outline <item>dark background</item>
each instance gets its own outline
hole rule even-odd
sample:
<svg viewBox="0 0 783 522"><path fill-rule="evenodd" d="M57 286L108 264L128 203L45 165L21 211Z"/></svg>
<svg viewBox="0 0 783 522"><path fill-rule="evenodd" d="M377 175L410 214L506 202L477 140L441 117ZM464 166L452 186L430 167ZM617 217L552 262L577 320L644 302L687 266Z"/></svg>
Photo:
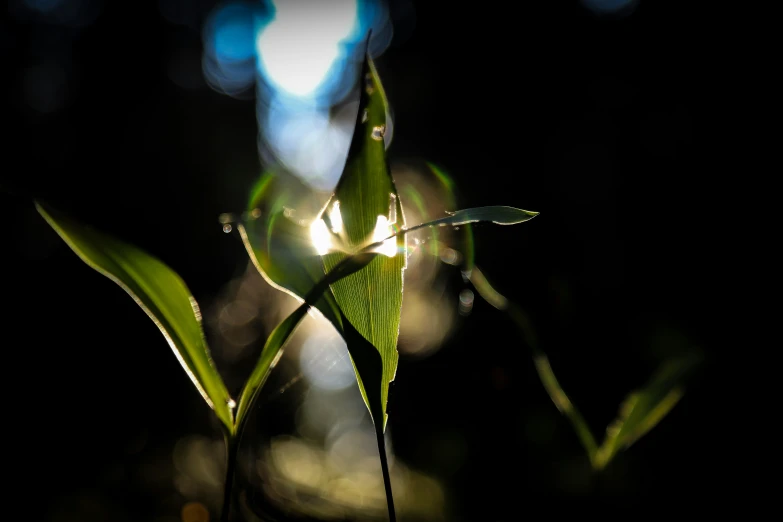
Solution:
<svg viewBox="0 0 783 522"><path fill-rule="evenodd" d="M591 478L580 444L539 383L527 349L505 317L481 301L444 348L425 360L402 360L390 400L393 444L400 459L445 481L449 503L461 521L514 520L531 511L602 510L632 503L695 502L714 474L711 353L717 336L701 199L706 178L701 141L705 129L697 111L700 13L682 3L642 1L628 17L599 17L578 2L493 3L415 2L416 24L407 40L396 42L377 61L396 117L391 159L425 159L442 165L458 183L460 207L501 203L542 212L538 218L518 227L475 227L477 261L501 291L528 310L557 375L600 439L626 393L647 380L663 356L691 346L704 350L707 361L669 417L614 462L601 479ZM151 487L142 467L146 455L167 459L174 441L190 432L219 437L216 425L156 330L123 292L87 268L40 219L30 204L33 195L154 253L181 274L199 302L208 302L228 280L245 270L247 258L240 243L221 233L216 218L221 212L241 210L259 169L254 101L232 99L205 86L183 89L168 77L169 61L177 59L198 79L201 23L214 2L200 1L189 27L164 20L155 3L103 3L90 23L79 29L20 15L13 2L0 31L4 70L6 136L0 176L0 209L4 223L2 345L7 376L20 379L8 394L21 402L7 405L7 431L21 433L19 480L41 493L24 518L48 520L69 505L80 506L82 520L150 520L153 514L177 515L174 488L164 483ZM53 91L31 95L28 68L50 61L61 65L65 76L44 81ZM48 113L35 109L47 100Z"/></svg>

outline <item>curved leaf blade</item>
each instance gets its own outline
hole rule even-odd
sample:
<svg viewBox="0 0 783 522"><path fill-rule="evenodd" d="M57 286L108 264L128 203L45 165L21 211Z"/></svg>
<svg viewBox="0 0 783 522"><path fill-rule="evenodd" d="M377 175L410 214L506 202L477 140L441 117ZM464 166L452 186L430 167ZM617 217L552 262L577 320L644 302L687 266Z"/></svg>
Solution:
<svg viewBox="0 0 783 522"><path fill-rule="evenodd" d="M507 312L520 329L532 351L536 370L548 394L559 410L571 423L585 449L594 469L599 470L604 469L620 451L626 449L656 426L674 407L684 395L684 382L702 360L698 353L689 353L664 362L645 388L629 394L621 406L619 416L607 429L606 436L602 444L598 446L586 422L562 388L557 379L544 352L538 347L536 339L525 313L493 288L478 268L474 267L469 276L471 282L481 296L495 308Z"/></svg>
<svg viewBox="0 0 783 522"><path fill-rule="evenodd" d="M594 465L597 469L603 469L617 453L629 447L659 423L674 407L684 395L684 381L701 361L701 357L695 353L671 359L663 363L647 385L642 389L629 394L621 407L618 417L607 429L606 438L596 454Z"/></svg>
<svg viewBox="0 0 783 522"><path fill-rule="evenodd" d="M138 248L82 224L63 214L36 202L38 212L76 254L89 266L122 287L154 322L166 339L175 355L199 392L229 432L233 434L234 425L232 411L230 406L233 402L212 361L201 327L201 315L197 304L184 282L174 271L159 260Z"/></svg>
<svg viewBox="0 0 783 522"><path fill-rule="evenodd" d="M240 397L237 413L237 425L246 416L253 401L261 389L285 345L309 307L315 306L320 307L321 300L328 298L334 308L326 309L334 312L332 323L346 340L349 335L358 334L356 330L342 313L327 289L336 282L361 270L380 254L371 250L382 245L384 241L429 226L433 226L441 220L435 220L395 232L383 240L370 244L355 254L346 256L327 274L316 282L315 270L306 270L296 265L298 257L286 258L284 263L265 250L264 240L256 240L258 230L251 228L243 229L242 239L254 264L269 282L271 274L277 274L272 283L279 287L284 281L288 286L282 289L295 296L304 303L278 326L270 336L254 369ZM489 285L480 270L476 268L471 274L471 281L481 296L498 309L507 310L509 302ZM363 375L374 373L370 370L357 373L361 392L372 415L378 411L379 402L371 404L361 380ZM287 235L301 238L306 229L290 221L285 227L298 227L302 229ZM302 291L307 280L315 281L307 292ZM354 336L355 344L366 343L366 339ZM472 208L459 211L472 216ZM519 324L519 316L511 314ZM363 364L354 360L355 367ZM291 316L298 316L298 321L292 320ZM293 245L289 241L280 244ZM272 236L277 234L273 229ZM368 357L360 356L360 360ZM353 329L348 333L347 328Z"/></svg>
<svg viewBox="0 0 783 522"><path fill-rule="evenodd" d="M283 348L309 310L307 303L301 305L277 326L269 336L263 348L262 352L239 397L236 419L237 433L243 433L242 428L258 395L283 353Z"/></svg>
<svg viewBox="0 0 783 522"><path fill-rule="evenodd" d="M585 450L591 463L594 461L598 446L592 432L584 418L563 389L555 375L547 356L539 347L527 316L522 309L498 292L489 282L479 267L474 265L468 276L470 282L484 300L497 309L506 312L519 329L533 353L533 360L536 371L548 395L559 411L567 418Z"/></svg>
<svg viewBox="0 0 783 522"><path fill-rule="evenodd" d="M283 349L310 308L320 301L327 292L331 284L360 270L373 260L377 253L365 253L348 257L319 281L306 295L302 304L276 327L267 340L260 356L240 395L236 421L238 432L242 431L241 427L272 370L283 355ZM356 367L367 368L363 373L366 381L374 384L372 388L380 388L380 374L376 367L383 366L380 357L374 349L369 355L358 338L352 325L340 313L336 326L346 340L350 354ZM371 413L378 413L380 402L370 402ZM365 390L359 380L360 389Z"/></svg>
<svg viewBox="0 0 783 522"><path fill-rule="evenodd" d="M358 250L377 239L380 230L381 237L389 235L393 230L404 228L404 217L399 196L388 167L384 137L386 129L387 102L383 88L372 60L367 56L364 63L360 101L354 133L344 170L333 195L319 217L344 248L350 252ZM332 285L332 292L341 311L357 332L377 349L383 362L383 383L379 391L383 415L380 419L373 415L376 425L385 426L385 414L389 385L396 375L398 356L397 347L403 287L403 270L406 264L404 235L400 235L392 242L390 255L378 256L361 272L340 280ZM346 253L327 253L323 258L324 270L329 272L346 258ZM355 365L358 377L362 378L362 368ZM338 227L334 219L337 215L341 223ZM372 402L365 389L362 394Z"/></svg>
<svg viewBox="0 0 783 522"><path fill-rule="evenodd" d="M255 185L248 209L250 218L236 225L250 259L263 278L272 286L294 297L300 301L318 282L325 273L320 259L312 244L308 230L286 217L285 205L291 196L290 192L281 186L279 176L266 172ZM315 307L339 329L339 309L331 293L325 293Z"/></svg>
<svg viewBox="0 0 783 522"><path fill-rule="evenodd" d="M455 211L446 217L435 220L422 226L450 225L457 226L470 223L481 222L490 222L501 225L509 225L518 224L529 220L538 215L538 212L529 211L508 206L485 206L483 207L477 207Z"/></svg>

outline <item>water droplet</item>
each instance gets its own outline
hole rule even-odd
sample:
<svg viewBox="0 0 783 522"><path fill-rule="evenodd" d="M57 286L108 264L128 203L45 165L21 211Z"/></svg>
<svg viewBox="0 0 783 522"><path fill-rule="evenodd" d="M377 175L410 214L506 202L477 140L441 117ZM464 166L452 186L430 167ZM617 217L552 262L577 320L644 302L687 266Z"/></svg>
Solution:
<svg viewBox="0 0 783 522"><path fill-rule="evenodd" d="M385 125L381 125L379 126L375 126L372 131L371 136L375 140L379 141L383 140L383 139L386 129Z"/></svg>
<svg viewBox="0 0 783 522"><path fill-rule="evenodd" d="M440 257L443 262L451 265L455 265L459 263L461 259L460 254L456 250L446 247L441 253Z"/></svg>
<svg viewBox="0 0 783 522"><path fill-rule="evenodd" d="M228 223L227 223L223 225L223 232L228 234L229 233L233 230L232 225Z"/></svg>
<svg viewBox="0 0 783 522"><path fill-rule="evenodd" d="M374 90L374 85L373 81L372 76L369 72L365 77L365 86L367 94L373 94Z"/></svg>
<svg viewBox="0 0 783 522"><path fill-rule="evenodd" d="M361 122L363 123L367 122L368 118L368 110L366 109L364 109Z"/></svg>
<svg viewBox="0 0 783 522"><path fill-rule="evenodd" d="M461 315L469 315L472 310L474 301L474 293L469 289L465 289L460 292L459 298L459 311Z"/></svg>
<svg viewBox="0 0 783 522"><path fill-rule="evenodd" d="M255 219L259 218L261 215L261 210L258 208L256 208L251 211L251 217Z"/></svg>
<svg viewBox="0 0 783 522"><path fill-rule="evenodd" d="M218 219L221 224L231 223L232 222L236 221L236 217L233 214L229 213L224 213L219 215Z"/></svg>
<svg viewBox="0 0 783 522"><path fill-rule="evenodd" d="M228 407L233 410L235 407L236 409L236 403L233 399L229 398L226 402Z"/></svg>

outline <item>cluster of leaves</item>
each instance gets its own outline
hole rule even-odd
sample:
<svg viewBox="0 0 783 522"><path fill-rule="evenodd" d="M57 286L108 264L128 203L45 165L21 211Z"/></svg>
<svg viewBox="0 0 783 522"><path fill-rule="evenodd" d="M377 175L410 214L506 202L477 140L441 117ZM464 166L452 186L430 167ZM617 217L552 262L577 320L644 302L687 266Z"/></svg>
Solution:
<svg viewBox="0 0 783 522"><path fill-rule="evenodd" d="M302 304L272 331L248 380L236 401L231 397L213 363L203 333L199 308L184 282L172 269L142 250L78 222L38 201L37 210L84 262L122 287L157 325L201 395L222 423L228 446L228 471L223 519L228 519L236 450L253 404L290 338L310 308L318 310L345 339L363 397L375 425L390 517L395 518L383 433L387 421L386 406L390 383L395 377L398 357L397 346L406 256L406 234L425 227L456 226L482 221L506 225L524 222L538 214L511 207L485 207L462 210L416 226L405 227L403 206L388 167L384 138L388 106L383 89L371 59L365 59L359 111L345 169L335 191L316 219L332 248L325 252L315 251L308 226L290 218L287 189L273 173L263 176L252 192L245 218L237 226L251 260L269 284L298 298ZM672 408L682 393L679 383L690 362L670 364L646 389L630 396L620 420L599 448L583 420L558 384L545 356L529 338L539 376L556 405L573 423L596 469L605 466L618 451L648 431ZM470 263L464 270L480 295L496 307L509 313L525 332L529 331L524 313L491 287L478 268ZM388 223L387 233L378 238L378 222Z"/></svg>
<svg viewBox="0 0 783 522"><path fill-rule="evenodd" d="M308 229L286 217L283 195L275 192L275 176L265 176L254 190L247 221L238 225L251 259L267 281L297 297L302 304L273 330L266 342L260 356L237 401L232 398L215 367L202 330L200 309L182 279L164 263L138 248L78 222L39 201L36 209L84 262L122 287L157 325L199 392L223 424L229 451L226 505L223 518L227 518L236 449L254 402L296 328L311 308L317 309L344 336L356 373L358 384L375 425L391 520L395 518L383 434L387 419L386 408L389 386L396 373L398 354L396 349L402 301L403 273L406 263L405 234L425 227L462 225L480 220L502 224L523 223L538 214L510 207L484 207L458 211L433 221L406 228L402 206L388 166L383 136L386 128L387 100L373 63L367 57L363 73L363 85L355 132L343 175L325 210L337 205L342 223L339 233L325 211L317 218L329 225L338 248L319 256L308 239ZM380 215L390 224L387 237L377 238L377 226ZM263 203L271 203L267 212L259 210ZM392 240L394 251L383 250Z"/></svg>

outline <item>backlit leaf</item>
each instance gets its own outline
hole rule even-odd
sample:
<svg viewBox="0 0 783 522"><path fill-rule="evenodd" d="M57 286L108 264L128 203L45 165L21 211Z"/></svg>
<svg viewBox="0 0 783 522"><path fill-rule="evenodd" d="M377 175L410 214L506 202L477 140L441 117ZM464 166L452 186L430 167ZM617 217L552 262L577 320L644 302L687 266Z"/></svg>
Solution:
<svg viewBox="0 0 783 522"><path fill-rule="evenodd" d="M381 239L404 227L404 216L397 191L389 171L384 140L386 129L387 105L383 89L372 61L368 56L363 69L360 102L355 129L345 168L332 197L322 211L321 227L313 230L314 239L320 233L325 244L335 244L335 249L322 249L324 266L327 272L339 264L347 255ZM380 394L383 418L374 418L376 425L385 426L385 413L389 384L394 378L398 362L397 343L402 302L403 272L406 263L404 234L383 243L384 255L377 256L365 269L332 285L332 290L339 308L358 333L378 350L383 362L383 376L380 389L363 391L366 400L374 401L374 394ZM358 376L362 377L363 369L354 361Z"/></svg>
<svg viewBox="0 0 783 522"><path fill-rule="evenodd" d="M212 408L229 433L234 433L232 408L233 402L221 378L213 364L201 327L201 315L197 304L184 282L174 271L159 260L138 248L82 224L57 211L36 202L37 210L75 253L88 265L123 288L147 314L161 331L186 372L208 405Z"/></svg>
<svg viewBox="0 0 783 522"><path fill-rule="evenodd" d="M240 395L236 423L238 427L246 421L249 411L272 370L282 355L283 349L310 308L322 300L323 296L328 293L331 284L363 268L378 254L368 253L350 256L312 287L305 296L302 304L275 328L267 340L257 363ZM355 343L348 348L353 359L357 358L367 364L370 378L380 386L380 372L372 368L382 368L380 357L374 349L368 355L366 348ZM355 331L347 320L342 315L338 315L336 325L339 331L347 339L356 340ZM375 412L378 411L379 402L373 406Z"/></svg>
<svg viewBox="0 0 783 522"><path fill-rule="evenodd" d="M248 218L238 223L237 227L250 258L261 274L270 285L295 297L301 301L325 274L320 257L313 246L308 228L298 224L289 216L294 211L286 206L295 203L292 192L296 190L283 183L279 175L266 172L255 186L248 209ZM315 306L339 331L339 310L332 294L326 292Z"/></svg>

